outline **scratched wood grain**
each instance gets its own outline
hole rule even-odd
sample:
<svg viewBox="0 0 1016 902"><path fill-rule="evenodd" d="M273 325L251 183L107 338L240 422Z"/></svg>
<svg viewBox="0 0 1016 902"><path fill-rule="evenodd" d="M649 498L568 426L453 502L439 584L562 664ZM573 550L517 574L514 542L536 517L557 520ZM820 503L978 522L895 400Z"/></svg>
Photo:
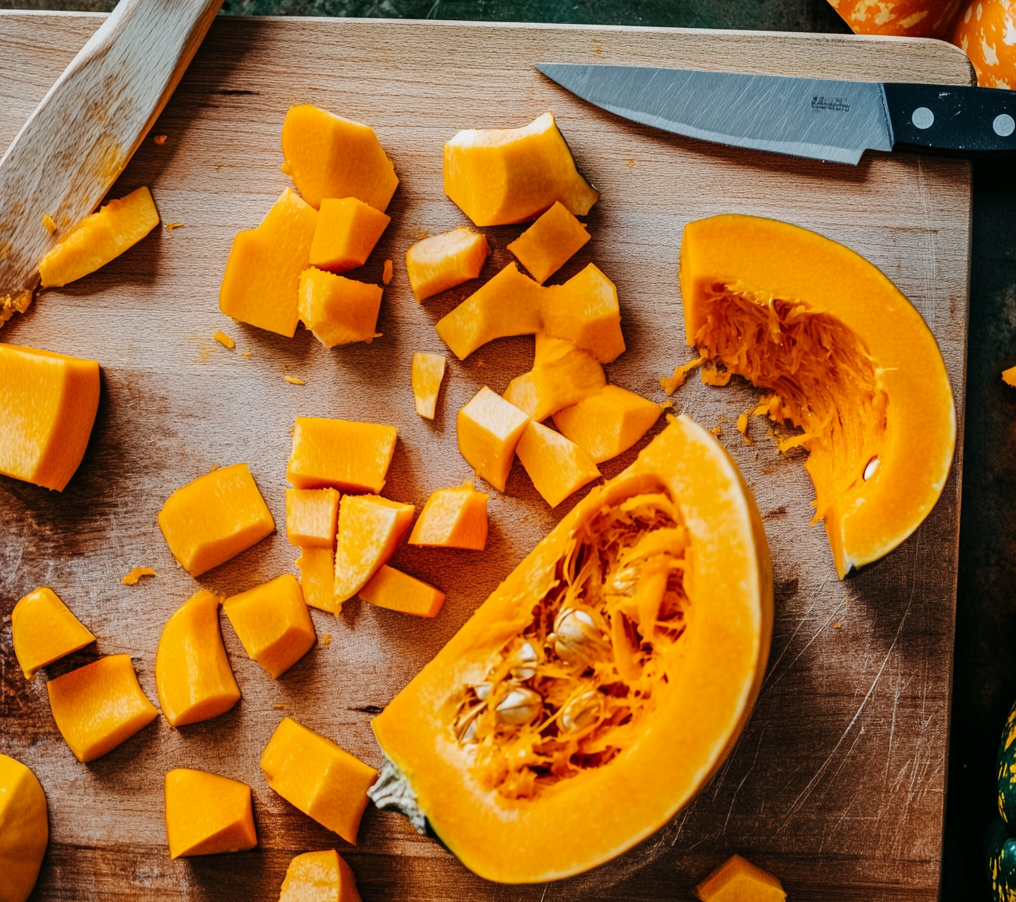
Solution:
<svg viewBox="0 0 1016 902"><path fill-rule="evenodd" d="M102 271L64 290L47 292L1 338L97 359L103 367L101 406L85 462L63 495L0 479L0 615L38 584L52 586L99 638L97 645L48 669L49 678L100 654L129 652L151 699L156 641L167 616L201 585L229 594L290 570L295 554L281 533L196 581L175 565L156 527L155 514L171 491L214 466L247 460L278 522L282 520L290 426L298 413L367 419L398 425L400 438L385 493L420 505L430 491L471 475L455 449L454 413L484 382L499 391L531 362L532 339L503 340L450 367L435 422L422 421L413 413L408 362L413 350L444 351L431 325L470 290L464 287L421 307L412 300L401 259L410 242L465 222L441 191L441 143L462 127L517 126L552 108L583 170L603 193L588 219L593 238L560 276L596 261L619 287L628 352L608 368L610 380L662 401L656 378L687 358L676 272L681 229L691 219L732 210L788 219L846 243L882 267L924 314L942 347L962 417L971 173L963 161L875 154L855 169L741 152L656 133L592 109L541 78L530 65L541 60L634 62L854 78L969 83L971 70L955 47L929 42L844 37L365 21L219 19L156 126L166 143L145 142L112 193L148 184L171 231L160 230ZM777 873L794 900L932 900L938 888L955 603L960 452L939 506L908 543L852 581L838 582L822 528L809 528L811 489L801 463L781 458L756 424L758 444L744 446L732 424L756 395L744 384L716 390L692 381L675 396L676 405L722 434L755 492L771 541L777 581L776 621L769 670L754 716L725 767L691 805L656 836L616 862L579 878L545 886L501 887L481 881L396 815L368 810L354 850L270 792L257 765L261 750L283 714L291 714L375 765L381 760L368 723L573 502L549 512L519 467L491 503L492 537L486 554L401 548L394 563L448 591L448 602L436 621L423 622L351 601L340 619L313 614L322 643L276 683L248 659L225 621L223 634L244 698L233 712L175 732L161 719L97 763L79 765L59 737L48 709L43 676L26 684L14 663L7 621L0 633L0 749L33 767L49 795L52 839L34 899L273 899L292 855L334 845L351 862L365 900L689 900L694 883L735 850ZM217 290L234 232L257 224L281 190L279 134L285 110L303 101L373 124L403 179L389 211L394 219L362 276L376 280L386 257L397 261L373 345L326 351L305 331L289 341L224 319L217 310ZM260 846L252 852L170 863L163 824L162 775L177 765L205 768L252 785ZM102 21L97 15L0 14L0 148L6 145L69 59ZM521 228L487 229L495 250L484 278L509 259L504 247ZM159 576L129 589L120 577L138 565L155 566ZM236 337L235 352L211 340L218 328ZM611 476L631 462L633 451L603 467Z"/></svg>

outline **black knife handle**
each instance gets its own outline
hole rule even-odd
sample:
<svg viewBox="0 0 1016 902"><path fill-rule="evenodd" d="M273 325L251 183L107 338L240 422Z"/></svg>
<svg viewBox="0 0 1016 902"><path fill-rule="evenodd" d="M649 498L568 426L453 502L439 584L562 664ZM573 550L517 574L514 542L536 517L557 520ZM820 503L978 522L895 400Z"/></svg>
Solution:
<svg viewBox="0 0 1016 902"><path fill-rule="evenodd" d="M901 83L885 83L883 87L895 143L960 153L1016 151L1016 92L1001 89Z"/></svg>

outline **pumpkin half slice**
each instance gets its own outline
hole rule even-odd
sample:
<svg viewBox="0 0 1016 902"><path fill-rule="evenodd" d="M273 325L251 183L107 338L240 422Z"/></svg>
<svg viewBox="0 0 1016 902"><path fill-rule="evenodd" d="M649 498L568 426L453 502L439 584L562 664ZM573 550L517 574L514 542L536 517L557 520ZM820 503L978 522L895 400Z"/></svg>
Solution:
<svg viewBox="0 0 1016 902"><path fill-rule="evenodd" d="M781 451L800 446L809 452L805 465L816 491L814 522L824 520L839 577L886 555L909 536L932 510L947 480L955 444L956 416L949 378L935 338L916 309L879 269L851 250L816 233L789 224L750 216L723 215L687 224L679 258L687 344L697 347L704 360L703 381L722 385L735 373L768 392L758 407L775 422L802 430L780 442Z"/></svg>
<svg viewBox="0 0 1016 902"><path fill-rule="evenodd" d="M423 831L428 825L466 865L484 878L508 883L540 882L576 874L613 858L664 825L717 770L738 736L757 696L769 650L773 613L771 559L757 508L737 466L712 435L683 415L668 426L624 473L584 497L484 603L448 644L372 723L388 761L371 795L377 806L399 808Z"/></svg>

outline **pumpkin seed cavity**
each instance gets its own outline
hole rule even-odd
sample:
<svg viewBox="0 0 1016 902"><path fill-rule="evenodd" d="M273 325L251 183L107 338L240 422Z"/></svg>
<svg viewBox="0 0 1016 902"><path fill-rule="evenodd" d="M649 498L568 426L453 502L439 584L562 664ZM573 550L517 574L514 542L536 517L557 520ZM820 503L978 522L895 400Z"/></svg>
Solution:
<svg viewBox="0 0 1016 902"><path fill-rule="evenodd" d="M607 765L637 741L641 722L652 715L674 674L689 605L684 584L688 535L677 507L665 493L646 493L606 506L575 529L549 591L533 606L526 627L502 648L484 680L461 691L453 727L458 742L473 752L473 769L483 785L509 799L531 799L564 780Z"/></svg>

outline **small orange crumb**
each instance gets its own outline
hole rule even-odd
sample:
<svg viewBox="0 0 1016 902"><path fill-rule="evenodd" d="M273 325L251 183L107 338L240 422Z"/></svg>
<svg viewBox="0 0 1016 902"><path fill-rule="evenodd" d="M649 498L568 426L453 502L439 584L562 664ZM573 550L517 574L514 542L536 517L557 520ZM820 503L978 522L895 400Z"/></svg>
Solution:
<svg viewBox="0 0 1016 902"><path fill-rule="evenodd" d="M748 413L743 412L738 416L737 423L737 428L743 439L746 445L752 445L755 443L747 436L748 418Z"/></svg>
<svg viewBox="0 0 1016 902"><path fill-rule="evenodd" d="M159 134L154 136L153 140L156 145L164 145L167 139L167 135L163 134Z"/></svg>
<svg viewBox="0 0 1016 902"><path fill-rule="evenodd" d="M677 388L684 384L688 374L695 368L703 364L705 358L701 356L694 360L675 368L671 377L661 377L659 381L662 388L668 397L672 395Z"/></svg>
<svg viewBox="0 0 1016 902"><path fill-rule="evenodd" d="M215 340L225 347L231 350L235 348L235 342L232 338L221 331L217 331L213 336Z"/></svg>
<svg viewBox="0 0 1016 902"><path fill-rule="evenodd" d="M178 222L169 222L164 224L167 231L171 231L177 228L183 227L185 224Z"/></svg>
<svg viewBox="0 0 1016 902"><path fill-rule="evenodd" d="M290 384L299 385L303 385L307 384L305 380L295 377L286 375L283 380Z"/></svg>
<svg viewBox="0 0 1016 902"><path fill-rule="evenodd" d="M42 223L49 233L52 234L56 231L57 227L56 223L48 213L42 216Z"/></svg>
<svg viewBox="0 0 1016 902"><path fill-rule="evenodd" d="M709 430L718 437L722 435L722 427L717 426Z"/></svg>
<svg viewBox="0 0 1016 902"><path fill-rule="evenodd" d="M245 351L240 355L245 359L250 360L253 356L251 351Z"/></svg>
<svg viewBox="0 0 1016 902"><path fill-rule="evenodd" d="M323 646L329 645L332 640L331 634L323 634L319 640L319 644Z"/></svg>
<svg viewBox="0 0 1016 902"><path fill-rule="evenodd" d="M128 574L124 576L122 581L124 585L131 586L136 585L142 577L152 577L156 576L156 571L148 567L134 567Z"/></svg>
<svg viewBox="0 0 1016 902"><path fill-rule="evenodd" d="M1005 383L1016 388L1016 366L1002 371L1002 378Z"/></svg>
<svg viewBox="0 0 1016 902"><path fill-rule="evenodd" d="M388 285L391 281L393 276L393 261L389 259L384 262L382 279L384 285Z"/></svg>
<svg viewBox="0 0 1016 902"><path fill-rule="evenodd" d="M274 703L272 707L277 710L286 710L288 706L284 703L280 702L278 703Z"/></svg>
<svg viewBox="0 0 1016 902"><path fill-rule="evenodd" d="M842 626L842 622L840 621L835 621L832 625L834 629L840 629Z"/></svg>

